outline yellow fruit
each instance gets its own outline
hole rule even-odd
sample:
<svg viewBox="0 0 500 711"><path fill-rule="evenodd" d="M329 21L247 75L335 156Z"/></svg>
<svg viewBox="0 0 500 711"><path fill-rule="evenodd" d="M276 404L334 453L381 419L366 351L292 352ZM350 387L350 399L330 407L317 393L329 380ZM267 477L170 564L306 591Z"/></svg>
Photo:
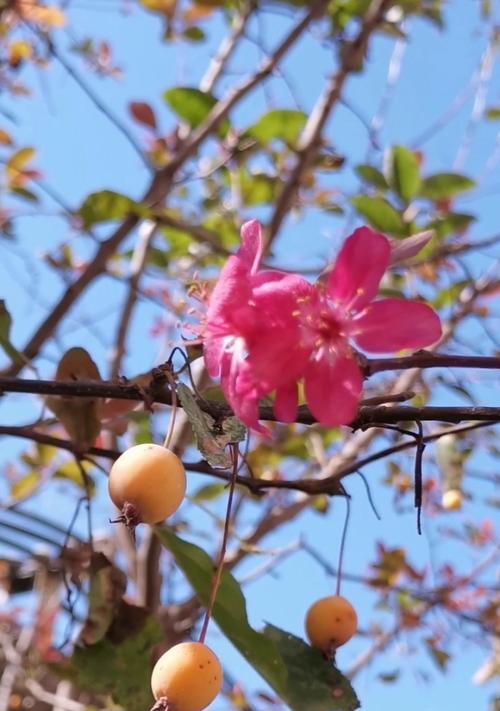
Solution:
<svg viewBox="0 0 500 711"><path fill-rule="evenodd" d="M442 498L442 507L448 511L461 509L463 504L463 496L462 492L458 489L451 489L444 492Z"/></svg>
<svg viewBox="0 0 500 711"><path fill-rule="evenodd" d="M159 445L147 443L134 446L125 451L114 463L110 472L108 485L110 497L122 514L120 519L130 527L142 522L153 524L159 523L176 511L182 503L186 489L186 478L184 466L178 457L171 451Z"/></svg>
<svg viewBox="0 0 500 711"><path fill-rule="evenodd" d="M337 595L320 599L309 608L306 617L305 625L307 635L312 646L319 648L326 654L332 654L336 648L346 643L356 632L358 623L356 611L349 601L343 597Z"/></svg>
<svg viewBox="0 0 500 711"><path fill-rule="evenodd" d="M157 702L155 708L163 708L169 711L200 711L209 705L217 696L223 686L223 673L221 665L217 657L205 644L198 642L183 642L172 647L160 657L155 666L152 673L151 683L153 694Z"/></svg>

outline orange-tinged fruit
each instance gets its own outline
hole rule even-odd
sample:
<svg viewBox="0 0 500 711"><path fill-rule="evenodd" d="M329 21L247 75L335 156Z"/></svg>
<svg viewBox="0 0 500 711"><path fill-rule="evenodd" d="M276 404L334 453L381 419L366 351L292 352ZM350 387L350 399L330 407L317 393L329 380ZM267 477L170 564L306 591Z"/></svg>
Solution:
<svg viewBox="0 0 500 711"><path fill-rule="evenodd" d="M184 466L178 457L171 451L159 445L151 443L144 443L129 448L116 460L111 469L108 482L110 498L121 512L120 520L132 527L142 522L153 524L159 523L176 511L182 503L186 489L186 478Z"/></svg>
<svg viewBox="0 0 500 711"><path fill-rule="evenodd" d="M160 657L155 666L152 673L151 683L153 694L157 702L155 708L161 708L167 711L200 711L208 706L217 696L223 686L223 673L221 665L216 655L205 644L198 642L183 642L172 647Z"/></svg>
<svg viewBox="0 0 500 711"><path fill-rule="evenodd" d="M463 496L462 492L458 489L451 489L444 492L442 498L442 507L446 510L450 511L455 510L461 510L463 503Z"/></svg>
<svg viewBox="0 0 500 711"><path fill-rule="evenodd" d="M320 599L311 606L307 612L305 624L307 635L312 646L319 648L326 654L331 655L336 648L346 643L356 633L358 621L356 611L349 601L341 596L336 595Z"/></svg>

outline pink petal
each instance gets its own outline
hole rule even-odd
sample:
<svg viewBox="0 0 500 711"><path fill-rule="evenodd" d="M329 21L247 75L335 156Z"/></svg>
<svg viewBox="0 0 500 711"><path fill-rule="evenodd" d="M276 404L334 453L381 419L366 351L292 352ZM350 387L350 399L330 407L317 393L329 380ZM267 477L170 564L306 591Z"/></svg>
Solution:
<svg viewBox="0 0 500 711"><path fill-rule="evenodd" d="M439 316L431 307L423 303L390 298L378 301L373 303L361 314L351 321L351 335L359 347L370 352L385 353L394 352L404 349L415 349L431 345L440 339L442 332Z"/></svg>
<svg viewBox="0 0 500 711"><path fill-rule="evenodd" d="M353 358L344 356L337 357L332 360L330 353L326 353L310 363L305 374L305 393L310 410L316 419L322 424L333 427L348 424L355 418L363 385L363 377L357 364Z"/></svg>
<svg viewBox="0 0 500 711"><path fill-rule="evenodd" d="M401 240L390 240L391 253L390 264L393 265L411 258L412 257L417 255L428 243L434 235L434 230L427 230Z"/></svg>
<svg viewBox="0 0 500 711"><path fill-rule="evenodd" d="M279 388L276 393L276 399L273 407L274 413L277 419L282 422L289 423L294 422L296 418L298 405L298 396L297 383L294 381L293 381Z"/></svg>
<svg viewBox="0 0 500 711"><path fill-rule="evenodd" d="M248 361L254 372L254 376L265 393L269 393L292 381L300 378L309 358L310 349L308 341L309 337L299 316L299 306L302 299L315 297L316 290L309 282L296 275L286 275L281 280L264 282L252 293L255 306L255 327L247 339Z"/></svg>
<svg viewBox="0 0 500 711"><path fill-rule="evenodd" d="M209 338L205 340L203 349L204 355L205 365L211 378L216 378L220 376L221 368L221 362L223 355L223 338Z"/></svg>
<svg viewBox="0 0 500 711"><path fill-rule="evenodd" d="M231 403L231 405L236 416L250 429L264 436L269 437L271 436L271 431L266 427L260 424L259 419L259 401L256 399L247 397Z"/></svg>
<svg viewBox="0 0 500 711"><path fill-rule="evenodd" d="M270 431L259 423L259 403L264 394L256 384L250 367L247 361L240 361L238 362L233 362L230 375L221 379L221 384L227 399L237 417L248 427L266 436L270 436Z"/></svg>
<svg viewBox="0 0 500 711"><path fill-rule="evenodd" d="M261 225L257 220L252 220L243 224L241 231L242 244L237 254L238 258L240 259L248 266L251 273L256 273L263 251L263 243Z"/></svg>
<svg viewBox="0 0 500 711"><path fill-rule="evenodd" d="M374 231L367 227L363 227L356 230L346 241L340 252L333 269L328 278L328 292L331 299L347 311L360 311L370 303L378 293L380 281L390 261L390 247L388 239L383 235Z"/></svg>
<svg viewBox="0 0 500 711"><path fill-rule="evenodd" d="M211 294L207 312L207 334L213 333L219 335L227 335L227 331L218 333L221 324L230 322L229 318L236 311L240 310L242 306L247 304L251 297L251 290L248 267L236 256L232 256L227 261Z"/></svg>

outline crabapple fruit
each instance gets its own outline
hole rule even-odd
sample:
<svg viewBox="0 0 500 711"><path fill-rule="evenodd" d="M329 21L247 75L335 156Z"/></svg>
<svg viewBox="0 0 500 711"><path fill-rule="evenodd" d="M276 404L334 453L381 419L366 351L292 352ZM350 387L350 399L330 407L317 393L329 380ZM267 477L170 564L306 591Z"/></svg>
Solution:
<svg viewBox="0 0 500 711"><path fill-rule="evenodd" d="M337 595L323 598L314 603L309 609L306 616L305 624L307 636L312 646L318 648L328 655L332 655L336 648L346 643L355 633L357 629L357 615L355 609L348 600L341 596Z"/></svg>
<svg viewBox="0 0 500 711"><path fill-rule="evenodd" d="M442 500L442 505L443 509L450 511L457 510L461 510L463 503L463 496L462 492L458 489L449 489L443 493Z"/></svg>
<svg viewBox="0 0 500 711"><path fill-rule="evenodd" d="M142 522L153 524L159 523L176 511L182 503L186 489L186 478L184 466L178 457L171 451L159 445L151 443L143 443L132 447L123 452L113 465L110 472L108 485L110 497L121 513L119 520L132 527Z"/></svg>
<svg viewBox="0 0 500 711"><path fill-rule="evenodd" d="M204 643L191 641L181 643L172 647L163 654L157 662L152 672L151 683L153 694L157 702L155 708L167 711L200 711L208 706L216 697L222 688L223 680L223 673L221 665L216 655Z"/></svg>

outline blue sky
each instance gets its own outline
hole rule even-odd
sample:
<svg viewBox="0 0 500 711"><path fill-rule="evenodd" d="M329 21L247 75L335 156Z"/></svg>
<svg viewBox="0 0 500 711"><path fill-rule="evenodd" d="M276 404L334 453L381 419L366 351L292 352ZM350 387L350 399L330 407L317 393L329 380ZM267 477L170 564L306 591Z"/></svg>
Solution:
<svg viewBox="0 0 500 711"><path fill-rule="evenodd" d="M47 73L29 69L24 76L35 92L32 100L19 99L9 105L19 124L10 128L20 145L36 145L39 150L37 162L49 184L60 190L68 204L76 208L90 191L110 188L138 198L148 181L147 171L128 144L57 63ZM448 109L470 80L488 41L487 27L479 21L479 3L454 1L447 6L445 34L425 22L412 21L401 74L380 135L384 147L411 142ZM207 64L207 47L161 44L162 25L155 16L134 9L129 17L113 11L120 3L95 4L81 0L71 13L75 34L110 40L125 75L121 82L87 77L89 84L141 142L145 132L128 118L127 102L146 100L154 106L165 132L174 122L161 97L166 88L178 84L196 85ZM356 679L356 689L367 711L404 708L408 711L439 711L452 706L457 709L485 709L492 690L472 686L471 677L487 653L470 642L460 645L445 676L421 656L397 654L412 639L404 637ZM386 469L375 465L366 471L383 517L378 523L369 506L361 480L354 476L346 482L354 501L345 566L347 571L366 575L378 539L394 546L404 543L415 566L428 565L439 564L461 553L440 538L439 523L427 518L422 538L416 536L414 511L398 514L393 510L387 488L380 486ZM42 263L39 256L68 238L68 224L54 216L26 217L19 220L20 247L9 247L0 269L0 292L15 317L13 340L20 346L65 286ZM251 620L258 626L265 620L301 635L304 612L313 600L329 593L334 584L316 564L301 553L280 565L277 577L268 577L248 586L248 603ZM102 280L89 291L60 330L57 344L47 348L41 361L41 373L51 374L59 354L70 345L86 345L105 373L109 356L106 346L124 292L113 282ZM270 97L309 112L335 62L333 50L326 50L312 34L284 64L294 96L277 78L269 82L269 95L253 93L232 119L243 128L264 112ZM288 266L321 264L337 250L344 233L344 219L313 212L300 221L289 220L276 245L276 261ZM348 108L340 105L326 129L337 150L349 159L343 175L333 173L328 184L353 192L360 187L351 167L367 158L367 130ZM392 38L378 38L370 52L367 72L350 80L344 97L369 120L377 112L394 46ZM300 521L266 540L265 548L279 547L296 538L300 528L335 566L344 512L344 501L335 501L328 517L306 512ZM451 170L471 116L472 97L455 118L423 146L427 171ZM457 203L465 211L477 211L479 219L472 232L478 239L496 232L500 176L497 168L483 181L475 193ZM143 306L130 338L142 348L132 348L126 366L129 374L149 368L158 359L158 345L147 336L153 314L150 306ZM463 172L474 176L481 174L495 147L497 123L479 122ZM211 640L230 670L247 685L265 686L212 626ZM0 422L23 423L40 410L38 403L28 405L25 395L0 400ZM284 13L272 12L249 32L271 48L288 25ZM57 505L69 511L76 494L61 485L50 485L27 506ZM249 42L233 61L233 73L222 83L219 93L257 63L260 51ZM343 591L356 604L362 623L371 616L373 598L358 585L346 583ZM339 652L339 666L347 668L367 644L359 637ZM105 527L110 509L100 480L101 493L94 508L95 527ZM479 520L490 512L476 500L474 506L449 520ZM376 682L376 674L401 667L401 681L390 686ZM487 105L499 104L499 73L496 67L488 91ZM10 461L23 445L1 441L0 462ZM208 26L210 52L217 43L222 26L217 22ZM75 237L76 250L85 257L93 251L91 242ZM488 253L471 264L477 274L493 263ZM495 399L495 393L478 381L477 397ZM432 684L424 684L417 671L423 666L432 676ZM486 483L475 490L480 497L492 494ZM205 481L198 475L193 475L192 490ZM197 528L209 521L196 511ZM67 48L67 36L60 34L60 48ZM380 611L379 619L390 624L390 616ZM258 560L241 568L241 575L257 564ZM213 709L224 708L224 702L215 702ZM93 331L89 334L86 321L90 320ZM380 154L371 156L378 164Z"/></svg>

